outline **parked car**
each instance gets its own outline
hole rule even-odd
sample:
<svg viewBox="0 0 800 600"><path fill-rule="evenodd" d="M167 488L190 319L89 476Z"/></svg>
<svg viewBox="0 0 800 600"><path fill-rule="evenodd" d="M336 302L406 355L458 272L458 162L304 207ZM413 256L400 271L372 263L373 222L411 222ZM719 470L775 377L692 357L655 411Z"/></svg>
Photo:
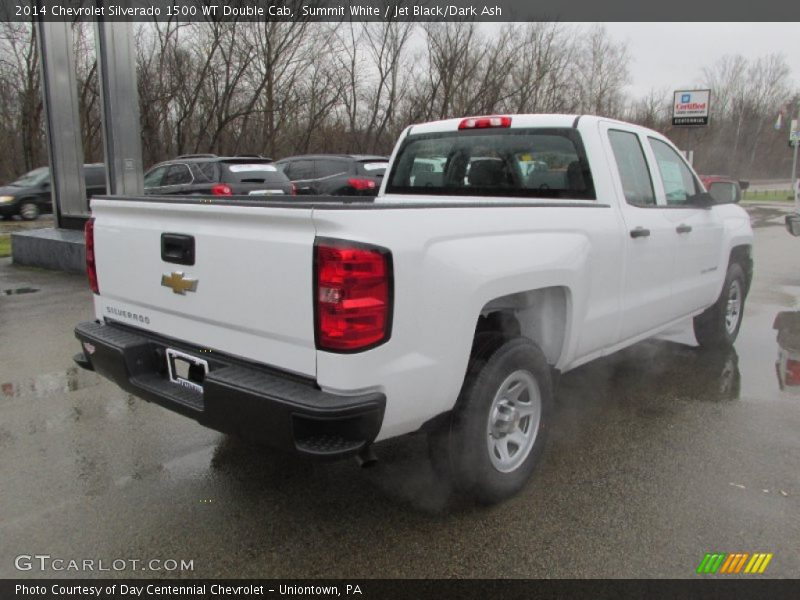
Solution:
<svg viewBox="0 0 800 600"><path fill-rule="evenodd" d="M726 176L716 175L699 175L701 181L708 192L717 202L732 202L737 203L741 201L742 195L742 191L749 187L749 182L734 180Z"/></svg>
<svg viewBox="0 0 800 600"><path fill-rule="evenodd" d="M294 187L287 177L275 166L271 158L249 155L230 157L224 157L211 154L189 154L156 164L144 174L144 188L146 194L157 195L206 195L225 196L244 195L255 196L294 195Z"/></svg>
<svg viewBox="0 0 800 600"><path fill-rule="evenodd" d="M388 157L364 155L303 155L284 158L275 163L278 168L282 170L297 187L298 194L375 196L379 189L388 164Z"/></svg>
<svg viewBox="0 0 800 600"><path fill-rule="evenodd" d="M374 459L372 443L417 431L428 432L435 470L463 494L484 503L496 502L520 490L536 468L551 421L556 376L682 324L692 326L701 352L728 350L737 338L752 277L752 231L748 214L730 198L717 203L673 144L660 133L635 125L587 115L509 115L446 120L407 127L399 140L379 196L351 199L311 196L293 202L226 203L199 210L208 199L181 198L167 208L144 197L94 198L86 230L87 270L94 295L95 320L76 326L81 351L75 362L114 381L126 391L190 417L207 426L310 457ZM439 178L420 182L422 164L429 174L444 166Z"/></svg>
<svg viewBox="0 0 800 600"><path fill-rule="evenodd" d="M24 220L36 220L40 214L52 211L51 186L50 168L46 166L32 170L9 184L0 188L0 217L9 218L18 215ZM100 163L83 165L86 193L88 198L100 194L106 194L106 173L104 164Z"/></svg>

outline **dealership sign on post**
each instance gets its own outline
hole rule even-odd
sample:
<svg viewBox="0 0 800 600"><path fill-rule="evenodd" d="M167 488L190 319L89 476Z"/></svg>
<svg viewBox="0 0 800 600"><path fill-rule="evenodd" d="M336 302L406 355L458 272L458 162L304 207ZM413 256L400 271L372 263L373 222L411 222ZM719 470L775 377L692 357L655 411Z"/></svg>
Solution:
<svg viewBox="0 0 800 600"><path fill-rule="evenodd" d="M677 126L690 126L707 125L709 118L709 110L711 90L686 90L674 92L672 125Z"/></svg>

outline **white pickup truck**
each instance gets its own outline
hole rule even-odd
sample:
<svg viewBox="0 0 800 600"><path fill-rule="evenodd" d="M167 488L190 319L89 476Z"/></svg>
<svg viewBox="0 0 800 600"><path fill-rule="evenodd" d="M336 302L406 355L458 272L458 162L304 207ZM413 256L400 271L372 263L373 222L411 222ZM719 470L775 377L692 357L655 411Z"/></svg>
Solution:
<svg viewBox="0 0 800 600"><path fill-rule="evenodd" d="M462 493L483 503L499 501L522 487L534 469L551 413L555 377L595 358L612 353L691 318L701 347L730 346L737 336L752 275L750 220L736 203L715 204L683 157L663 135L641 127L594 116L510 115L446 120L408 127L399 138L377 198L307 197L95 197L86 230L87 267L95 301L95 320L76 326L81 349L75 361L113 380L125 390L193 418L205 426L288 450L318 457L371 456L372 443L422 429L429 432L434 463Z"/></svg>

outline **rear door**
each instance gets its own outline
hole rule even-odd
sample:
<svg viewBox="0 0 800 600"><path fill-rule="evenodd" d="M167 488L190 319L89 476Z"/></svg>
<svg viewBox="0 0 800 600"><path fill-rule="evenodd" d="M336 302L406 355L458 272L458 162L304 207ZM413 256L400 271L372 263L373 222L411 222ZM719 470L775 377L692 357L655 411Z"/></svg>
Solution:
<svg viewBox="0 0 800 600"><path fill-rule="evenodd" d="M214 352L221 352L311 377L316 373L312 295L313 248L315 235L310 208L260 202L256 205L215 203L184 197L186 201L168 202L95 198L92 202L96 258L100 293L96 298L97 317L140 328Z"/></svg>
<svg viewBox="0 0 800 600"><path fill-rule="evenodd" d="M314 178L316 177L315 162L313 159L295 159L288 162L284 168L284 172L290 180L296 184L298 194L313 194L318 193L315 186Z"/></svg>
<svg viewBox="0 0 800 600"><path fill-rule="evenodd" d="M336 194L343 193L348 186L347 181L353 173L354 169L354 161L346 159L336 158L319 158L315 160L315 167L316 177L315 186L318 194Z"/></svg>
<svg viewBox="0 0 800 600"><path fill-rule="evenodd" d="M657 202L656 192L644 148L645 142L637 132L625 128L621 125L601 122L600 129L613 170L624 221L626 225L625 270L622 299L620 339L624 340L647 332L676 318L676 312L672 300L672 276L674 265L674 225L667 216L667 209Z"/></svg>

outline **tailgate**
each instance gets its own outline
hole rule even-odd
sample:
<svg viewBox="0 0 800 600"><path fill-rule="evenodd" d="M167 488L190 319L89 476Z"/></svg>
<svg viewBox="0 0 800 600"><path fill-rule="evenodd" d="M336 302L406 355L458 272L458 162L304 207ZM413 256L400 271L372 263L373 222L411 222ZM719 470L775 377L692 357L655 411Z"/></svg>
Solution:
<svg viewBox="0 0 800 600"><path fill-rule="evenodd" d="M312 377L316 372L312 296L312 263L315 232L309 207L279 205L241 206L203 203L200 199L183 202L95 198L92 202L96 261L100 293L95 299L97 317L144 329L212 351L217 351ZM178 264L162 257L162 234L175 234L180 242L194 244L194 264Z"/></svg>

